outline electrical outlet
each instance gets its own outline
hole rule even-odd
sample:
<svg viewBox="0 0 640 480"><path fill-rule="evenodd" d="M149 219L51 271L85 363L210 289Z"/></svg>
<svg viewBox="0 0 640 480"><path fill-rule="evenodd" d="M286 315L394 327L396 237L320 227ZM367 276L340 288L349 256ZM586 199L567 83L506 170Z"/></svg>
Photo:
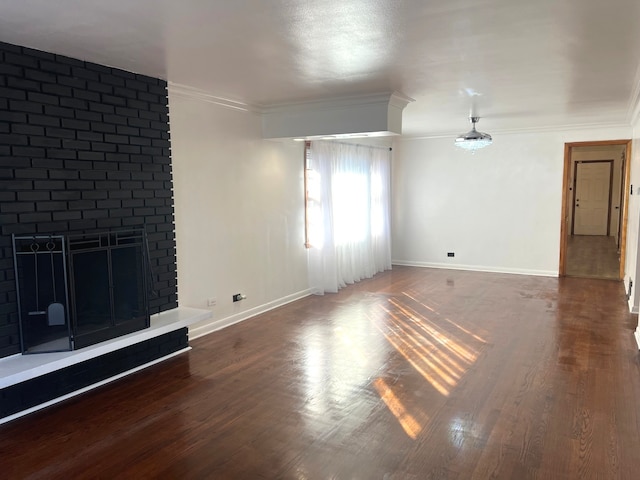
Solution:
<svg viewBox="0 0 640 480"><path fill-rule="evenodd" d="M447 255L447 257L455 257L455 253L453 252L448 252Z"/></svg>
<svg viewBox="0 0 640 480"><path fill-rule="evenodd" d="M217 299L215 297L211 297L207 299L207 306L212 307L216 306L217 303Z"/></svg>
<svg viewBox="0 0 640 480"><path fill-rule="evenodd" d="M243 294L239 293L235 294L234 294L232 298L234 303L242 300L246 298L247 297Z"/></svg>

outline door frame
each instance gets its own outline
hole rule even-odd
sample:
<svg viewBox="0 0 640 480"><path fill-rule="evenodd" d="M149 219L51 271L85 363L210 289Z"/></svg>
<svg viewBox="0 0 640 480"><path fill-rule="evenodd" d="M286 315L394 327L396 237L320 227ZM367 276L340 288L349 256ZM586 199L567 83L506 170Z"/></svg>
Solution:
<svg viewBox="0 0 640 480"><path fill-rule="evenodd" d="M612 203L613 181L614 160L581 160L575 162L574 166L573 181L573 189L574 197L577 196L578 164L595 163L608 163L609 165L608 205L606 231L606 235L609 236L611 228L611 213ZM576 210L576 202L575 198L571 201L572 207L571 224L570 235L574 235Z"/></svg>
<svg viewBox="0 0 640 480"><path fill-rule="evenodd" d="M603 146L625 145L625 159L623 163L623 179L622 192L623 191L619 226L621 224L620 243L620 260L619 279L623 279L625 271L627 227L628 215L628 194L630 186L630 168L632 139L623 139L621 140L589 141L577 142L566 142L564 149L564 165L562 195L560 252L559 259L559 276L566 276L566 266L568 238L570 231L569 218L568 214L569 208L571 169L571 156L573 147Z"/></svg>

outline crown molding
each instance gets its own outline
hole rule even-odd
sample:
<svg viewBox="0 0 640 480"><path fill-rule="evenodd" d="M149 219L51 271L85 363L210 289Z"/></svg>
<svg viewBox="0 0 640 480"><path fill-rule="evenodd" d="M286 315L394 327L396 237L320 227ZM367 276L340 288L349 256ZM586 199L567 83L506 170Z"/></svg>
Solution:
<svg viewBox="0 0 640 480"><path fill-rule="evenodd" d="M357 106L386 102L391 106L402 110L410 103L416 100L397 91L372 94L355 95L273 104L266 105L250 104L214 95L206 91L186 85L168 81L168 94L198 100L236 110L261 114L276 114L284 112L302 112L310 109L319 110L325 110L342 109Z"/></svg>
<svg viewBox="0 0 640 480"><path fill-rule="evenodd" d="M174 95L187 98L195 99L201 101L240 111L248 112L261 113L261 108L258 106L217 96L203 90L185 85L172 82L168 82L168 91L170 96Z"/></svg>
<svg viewBox="0 0 640 480"><path fill-rule="evenodd" d="M640 119L640 64L635 74L633 89L630 97L628 113L628 119L631 126L635 125Z"/></svg>
<svg viewBox="0 0 640 480"><path fill-rule="evenodd" d="M261 112L265 114L288 112L298 112L305 111L312 109L316 111L323 110L342 109L357 106L387 102L390 105L402 109L415 100L399 92L394 91L371 94L354 95L315 99L266 105L261 106Z"/></svg>

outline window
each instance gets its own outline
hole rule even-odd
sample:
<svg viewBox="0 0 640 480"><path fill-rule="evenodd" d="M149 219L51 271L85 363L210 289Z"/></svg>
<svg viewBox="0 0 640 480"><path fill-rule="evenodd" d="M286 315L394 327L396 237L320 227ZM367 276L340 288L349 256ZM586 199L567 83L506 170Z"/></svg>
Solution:
<svg viewBox="0 0 640 480"><path fill-rule="evenodd" d="M317 294L326 291L336 291L346 284L371 276L377 272L390 268L389 200L390 192L390 154L388 149L332 142L319 141L305 144L305 222L306 246L311 250L309 267L312 287Z"/></svg>

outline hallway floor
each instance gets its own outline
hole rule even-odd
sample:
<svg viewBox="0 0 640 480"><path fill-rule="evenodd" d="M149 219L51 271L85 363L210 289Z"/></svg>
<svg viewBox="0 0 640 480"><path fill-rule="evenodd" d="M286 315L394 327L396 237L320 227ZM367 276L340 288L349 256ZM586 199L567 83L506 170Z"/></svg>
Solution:
<svg viewBox="0 0 640 480"><path fill-rule="evenodd" d="M619 280L619 259L615 237L605 236L574 235L569 237L567 252L566 275L571 276L589 278L612 279Z"/></svg>

